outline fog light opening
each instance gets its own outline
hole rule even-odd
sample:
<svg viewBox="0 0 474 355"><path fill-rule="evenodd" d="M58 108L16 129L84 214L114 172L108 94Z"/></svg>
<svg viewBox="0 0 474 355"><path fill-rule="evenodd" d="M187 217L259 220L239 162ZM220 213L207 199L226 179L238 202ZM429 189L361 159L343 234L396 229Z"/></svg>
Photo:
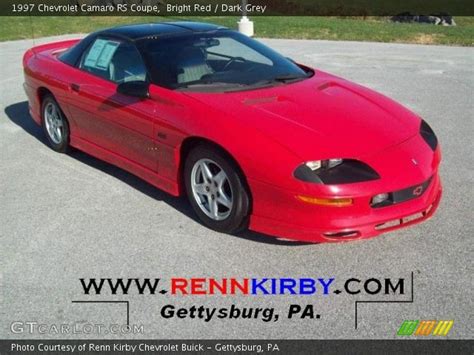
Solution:
<svg viewBox="0 0 474 355"><path fill-rule="evenodd" d="M352 238L360 236L360 232L356 231L345 231L343 232L331 232L323 233L324 236L330 238Z"/></svg>

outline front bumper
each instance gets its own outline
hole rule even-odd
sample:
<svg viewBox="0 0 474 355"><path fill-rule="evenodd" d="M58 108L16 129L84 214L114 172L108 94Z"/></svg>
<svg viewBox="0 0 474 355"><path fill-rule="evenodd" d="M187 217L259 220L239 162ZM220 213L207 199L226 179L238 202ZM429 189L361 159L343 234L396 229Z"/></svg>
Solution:
<svg viewBox="0 0 474 355"><path fill-rule="evenodd" d="M282 190L276 187L255 181L250 182L263 196L263 201L273 201L270 211L266 205L259 206L254 204L254 211L250 220L250 229L262 233L285 238L311 242L338 242L370 238L386 232L409 226L426 220L434 214L440 203L442 192L442 188L439 175L436 171L429 186L423 194L417 198L380 208L370 208L370 200L372 195L356 198L353 206L347 207L337 207L317 206L303 203L295 199L295 193ZM259 210L268 211L265 215L259 214ZM276 206L285 206L282 210Z"/></svg>

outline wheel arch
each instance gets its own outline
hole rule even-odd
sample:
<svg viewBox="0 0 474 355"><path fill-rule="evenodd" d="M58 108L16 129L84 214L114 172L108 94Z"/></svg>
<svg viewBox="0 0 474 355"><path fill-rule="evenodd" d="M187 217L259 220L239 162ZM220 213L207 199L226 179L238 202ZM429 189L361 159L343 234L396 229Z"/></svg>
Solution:
<svg viewBox="0 0 474 355"><path fill-rule="evenodd" d="M44 100L46 96L51 96L54 100L61 111L64 118L67 122L69 126L69 129L71 129L71 123L63 108L61 106L53 92L51 90L44 86L40 86L37 90L37 95L39 104L40 114L40 119L43 120L43 114L42 110L43 100Z"/></svg>
<svg viewBox="0 0 474 355"><path fill-rule="evenodd" d="M41 108L42 103L44 99L47 95L51 95L54 99L54 94L47 88L43 86L39 86L41 87L38 87L37 92L38 101Z"/></svg>
<svg viewBox="0 0 474 355"><path fill-rule="evenodd" d="M191 136L184 139L180 147L179 158L179 170L178 174L179 178L180 194L184 194L184 165L188 155L192 149L200 145L208 146L220 151L229 158L232 163L236 166L238 170L238 174L241 176L244 186L247 191L250 201L250 214L252 211L253 200L252 197L252 192L248 183L247 178L241 166L232 154L221 145L209 139L203 137L195 136Z"/></svg>

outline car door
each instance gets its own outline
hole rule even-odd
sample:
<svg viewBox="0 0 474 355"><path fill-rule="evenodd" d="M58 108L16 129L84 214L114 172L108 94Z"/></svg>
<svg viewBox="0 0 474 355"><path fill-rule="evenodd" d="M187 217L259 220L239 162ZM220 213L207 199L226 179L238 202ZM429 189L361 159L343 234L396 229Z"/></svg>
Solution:
<svg viewBox="0 0 474 355"><path fill-rule="evenodd" d="M105 150L116 158L123 160L125 166L130 167L145 168L153 171L157 170L156 150L153 135L155 104L152 100L133 97L118 93L117 88L118 84L130 81L147 81L146 69L140 54L133 43L121 39L110 37L97 37L84 52L78 64L77 75L74 75L74 81L70 83L70 93L71 97L69 110L77 126L77 132L79 139L97 147Z"/></svg>

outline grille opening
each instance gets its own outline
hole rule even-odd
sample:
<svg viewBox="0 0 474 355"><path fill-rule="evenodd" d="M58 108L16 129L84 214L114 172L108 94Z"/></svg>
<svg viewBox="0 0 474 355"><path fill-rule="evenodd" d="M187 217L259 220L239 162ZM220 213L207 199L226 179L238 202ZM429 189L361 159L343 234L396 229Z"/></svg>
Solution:
<svg viewBox="0 0 474 355"><path fill-rule="evenodd" d="M402 217L404 218L394 220L377 225L375 227L376 230L382 230L394 227L412 222L418 220L422 219L426 216L428 212L426 211L425 211ZM431 209L431 205L428 209L428 211Z"/></svg>
<svg viewBox="0 0 474 355"><path fill-rule="evenodd" d="M383 201L379 203L374 203L374 198L379 195L373 196L369 205L373 208L379 208L389 206L417 198L423 195L428 189L431 183L433 176L420 185L416 185L400 190L388 193L388 198Z"/></svg>
<svg viewBox="0 0 474 355"><path fill-rule="evenodd" d="M396 219L398 220L395 220L387 222L380 224L375 227L376 230L381 230L389 228L395 227L401 224L401 220L400 219Z"/></svg>

